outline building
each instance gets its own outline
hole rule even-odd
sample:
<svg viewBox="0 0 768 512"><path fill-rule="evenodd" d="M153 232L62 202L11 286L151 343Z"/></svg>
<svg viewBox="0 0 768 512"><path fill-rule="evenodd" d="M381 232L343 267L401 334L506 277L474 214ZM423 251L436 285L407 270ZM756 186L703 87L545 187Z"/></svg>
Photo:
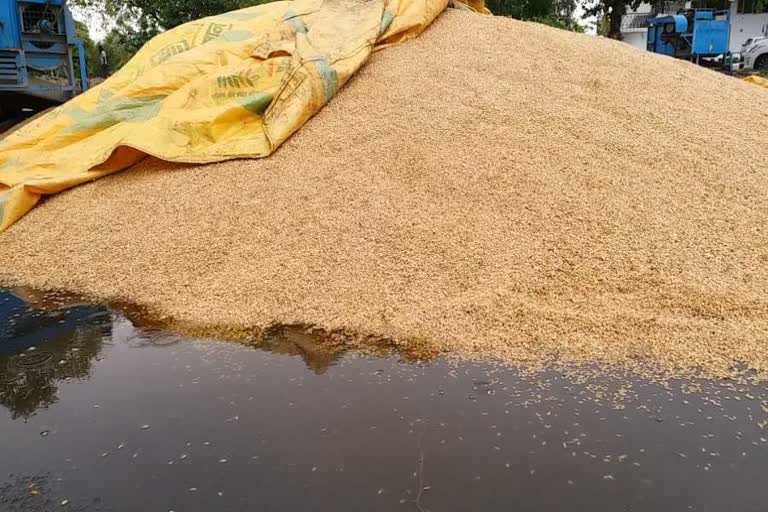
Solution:
<svg viewBox="0 0 768 512"><path fill-rule="evenodd" d="M730 51L734 53L739 52L742 46L747 39L765 34L768 29L768 3L764 0L737 0L731 1L722 0L707 3L706 7L721 9L731 9L731 25L729 47ZM647 27L646 22L648 18L665 14L675 14L680 10L687 8L697 7L699 3L688 1L680 2L643 3L636 9L623 16L621 30L624 42L641 49L646 49Z"/></svg>

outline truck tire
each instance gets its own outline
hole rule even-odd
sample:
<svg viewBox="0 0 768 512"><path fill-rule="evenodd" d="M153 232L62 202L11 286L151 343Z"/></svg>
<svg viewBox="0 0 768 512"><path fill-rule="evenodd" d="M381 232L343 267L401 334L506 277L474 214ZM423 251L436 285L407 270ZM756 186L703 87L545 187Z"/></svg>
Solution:
<svg viewBox="0 0 768 512"><path fill-rule="evenodd" d="M768 71L768 54L763 54L757 58L754 65L754 69L758 71Z"/></svg>

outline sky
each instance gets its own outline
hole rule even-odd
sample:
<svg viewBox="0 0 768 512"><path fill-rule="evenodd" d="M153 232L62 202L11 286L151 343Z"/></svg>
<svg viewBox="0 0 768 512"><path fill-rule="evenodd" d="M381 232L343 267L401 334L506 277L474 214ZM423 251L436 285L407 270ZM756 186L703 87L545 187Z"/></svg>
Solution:
<svg viewBox="0 0 768 512"><path fill-rule="evenodd" d="M74 18L78 21L85 23L88 28L91 39L95 41L101 41L114 26L114 21L105 15L95 15L84 10L78 7L72 6L70 9Z"/></svg>
<svg viewBox="0 0 768 512"><path fill-rule="evenodd" d="M584 11L583 2L578 1L574 13L574 17L578 23L586 29L586 33L592 35L596 35L596 27L597 19L595 16L591 16L586 19L583 19Z"/></svg>

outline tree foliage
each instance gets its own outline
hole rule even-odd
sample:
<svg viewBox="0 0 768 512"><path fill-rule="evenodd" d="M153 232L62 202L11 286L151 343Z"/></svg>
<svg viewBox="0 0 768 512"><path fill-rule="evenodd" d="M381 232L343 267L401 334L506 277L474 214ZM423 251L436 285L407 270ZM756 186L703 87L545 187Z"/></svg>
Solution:
<svg viewBox="0 0 768 512"><path fill-rule="evenodd" d="M69 4L105 21L110 20L114 23L114 28L105 42L121 53L133 54L147 41L161 32L193 20L267 2L272 0L69 0Z"/></svg>
<svg viewBox="0 0 768 512"><path fill-rule="evenodd" d="M97 45L90 37L88 29L85 23L79 21L75 21L75 30L76 34L83 42L85 51L85 55L87 76L91 77L98 76L99 51ZM76 60L74 64L78 64Z"/></svg>
<svg viewBox="0 0 768 512"><path fill-rule="evenodd" d="M607 37L615 39L621 39L621 24L622 18L627 12L629 8L636 9L644 0L598 0L584 4L584 17L594 17L598 20L598 33Z"/></svg>
<svg viewBox="0 0 768 512"><path fill-rule="evenodd" d="M100 43L106 51L108 60L108 72L113 72L121 67L150 39L161 32L193 20L268 2L273 0L68 0L69 4L85 14L94 22L100 22L113 27ZM575 20L574 15L577 0L486 0L488 8L495 14L533 21L569 30L584 31ZM78 32L86 43L89 76L99 76L103 74L99 61L99 47L88 36L83 24L78 24Z"/></svg>
<svg viewBox="0 0 768 512"><path fill-rule="evenodd" d="M125 32L116 29L109 32L102 42L102 44L107 54L108 68L110 74L116 71L126 64L143 43L135 39L126 40Z"/></svg>
<svg viewBox="0 0 768 512"><path fill-rule="evenodd" d="M577 31L583 31L582 27L577 23L574 17L574 12L576 8L576 0L486 0L486 5L494 15L505 16L523 20L533 21L568 30Z"/></svg>
<svg viewBox="0 0 768 512"><path fill-rule="evenodd" d="M150 39L161 32L193 20L267 2L272 0L69 0L69 4L87 15L92 21L114 26L100 43L107 53L108 65L108 73L112 73L121 67ZM87 35L87 31L83 31L85 36L89 76L101 76L103 73L100 64L98 47Z"/></svg>
<svg viewBox="0 0 768 512"><path fill-rule="evenodd" d="M166 30L187 22L197 19L263 3L271 0L69 0L70 4L85 10L102 13L117 21L118 26L127 25L140 32L155 33L161 30Z"/></svg>

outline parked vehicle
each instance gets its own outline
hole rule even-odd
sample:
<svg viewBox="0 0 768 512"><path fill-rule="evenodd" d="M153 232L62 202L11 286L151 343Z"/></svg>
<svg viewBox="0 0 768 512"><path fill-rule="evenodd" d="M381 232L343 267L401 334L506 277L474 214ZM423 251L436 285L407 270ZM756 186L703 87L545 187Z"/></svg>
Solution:
<svg viewBox="0 0 768 512"><path fill-rule="evenodd" d="M739 67L744 70L751 70L768 72L768 39L767 35L748 39L742 47L741 52L742 61Z"/></svg>

